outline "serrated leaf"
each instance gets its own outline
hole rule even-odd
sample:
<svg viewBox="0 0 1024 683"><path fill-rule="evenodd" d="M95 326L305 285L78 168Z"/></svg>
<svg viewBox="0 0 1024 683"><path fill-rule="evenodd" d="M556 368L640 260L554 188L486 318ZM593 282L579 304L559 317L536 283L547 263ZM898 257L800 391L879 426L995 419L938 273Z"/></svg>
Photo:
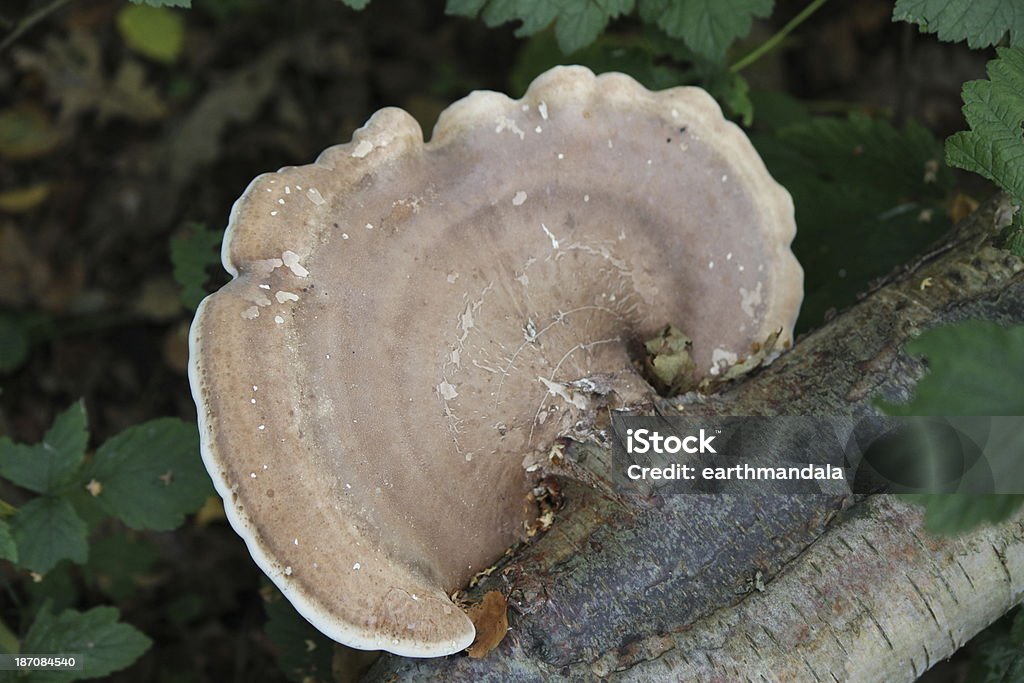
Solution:
<svg viewBox="0 0 1024 683"><path fill-rule="evenodd" d="M983 495L961 494L931 494L907 496L925 507L925 526L932 533L948 535L959 534L986 523L998 523L1010 517L1024 504L1024 495Z"/></svg>
<svg viewBox="0 0 1024 683"><path fill-rule="evenodd" d="M212 492L212 486L199 455L199 438L196 426L174 418L161 418L126 429L103 444L85 469L82 481L94 481L100 486L94 501L110 514L117 516L128 525L137 529L171 530L180 525L186 515L199 509Z"/></svg>
<svg viewBox="0 0 1024 683"><path fill-rule="evenodd" d="M264 606L268 618L265 628L266 635L274 647L280 669L288 679L297 683L308 681L332 681L332 643L299 614L277 589L269 585L265 585L263 592L266 597Z"/></svg>
<svg viewBox="0 0 1024 683"><path fill-rule="evenodd" d="M16 543L11 533L10 527L5 520L0 519L0 560L6 560L17 563L18 556Z"/></svg>
<svg viewBox="0 0 1024 683"><path fill-rule="evenodd" d="M954 134L946 141L946 159L949 164L981 175L994 182L1009 194L1017 207L1024 205L1024 93L1024 48L999 48L997 59L987 63L988 80L977 80L966 83L963 88L963 112L971 130ZM1006 246L1019 255L1024 256L1024 238L1022 234L1021 209L1018 209L1013 230ZM1020 11L1024 18L1024 7Z"/></svg>
<svg viewBox="0 0 1024 683"><path fill-rule="evenodd" d="M893 14L893 20L918 24L921 32L937 34L939 40L955 42L966 41L971 48L984 48L997 44L1008 31L1012 45L1019 45L1024 39L1024 5L1017 0L897 0Z"/></svg>
<svg viewBox="0 0 1024 683"><path fill-rule="evenodd" d="M159 62L170 64L177 60L181 53L184 44L185 24L181 15L165 6L130 5L122 8L117 16L117 27L126 44L139 54Z"/></svg>
<svg viewBox="0 0 1024 683"><path fill-rule="evenodd" d="M144 5L152 7L170 7L185 8L187 9L191 7L191 0L129 0L136 5Z"/></svg>
<svg viewBox="0 0 1024 683"><path fill-rule="evenodd" d="M358 11L366 8L370 4L371 0L340 0L342 3L350 8Z"/></svg>
<svg viewBox="0 0 1024 683"><path fill-rule="evenodd" d="M204 286L208 279L207 269L219 262L219 255L215 249L221 243L222 233L210 230L199 224L192 224L187 233L170 239L170 255L173 266L173 276L181 287L181 299L185 306L194 311L207 293Z"/></svg>
<svg viewBox="0 0 1024 683"><path fill-rule="evenodd" d="M977 635L966 647L970 655L970 668L965 679L974 683L1013 683L1024 680L1024 649L1019 630L1024 623L1022 616L1024 610L1018 607L1006 616L996 622Z"/></svg>
<svg viewBox="0 0 1024 683"><path fill-rule="evenodd" d="M141 577L149 572L158 559L158 553L151 543L142 538L135 538L123 533L96 539L91 543L88 561L85 567L85 575L103 592L117 602L122 603L131 596L139 585Z"/></svg>
<svg viewBox="0 0 1024 683"><path fill-rule="evenodd" d="M1024 326L1008 327L985 321L970 321L928 330L907 345L905 350L911 355L926 358L929 372L918 382L911 400L903 404L880 403L880 407L890 415L1024 415L1024 393L1020 389L1020 378L1024 376Z"/></svg>
<svg viewBox="0 0 1024 683"><path fill-rule="evenodd" d="M736 39L746 36L749 32L754 18L764 18L771 14L775 0L639 0L639 15L647 22L655 24L671 37L682 39L691 50L709 59L720 61L724 58L727 49Z"/></svg>
<svg viewBox="0 0 1024 683"><path fill-rule="evenodd" d="M57 492L71 481L83 460L88 438L85 409L82 402L77 402L58 416L40 443L34 445L16 444L6 437L0 439L0 474L17 485L39 493Z"/></svg>
<svg viewBox="0 0 1024 683"><path fill-rule="evenodd" d="M68 502L61 498L50 496L40 496L21 507L11 519L11 533L17 547L19 566L44 575L64 558L80 564L85 562L88 556L87 527Z"/></svg>
<svg viewBox="0 0 1024 683"><path fill-rule="evenodd" d="M708 65L699 63L696 67L699 74L702 85L714 98L720 102L724 110L736 118L745 126L752 126L754 115L754 106L750 98L750 90L748 82L741 74L733 72L721 64Z"/></svg>
<svg viewBox="0 0 1024 683"><path fill-rule="evenodd" d="M39 611L22 644L21 654L76 654L82 658L83 669L79 671L50 671L32 679L52 683L59 683L85 678L101 677L130 666L152 645L152 641L131 625L120 622L120 611L113 607L97 607L84 612L66 610L56 615L52 614L50 604L46 603Z"/></svg>
<svg viewBox="0 0 1024 683"><path fill-rule="evenodd" d="M918 253L950 227L943 203L952 186L952 173L942 162L942 146L927 130L912 121L901 131L884 120L856 114L848 119L818 118L782 128L773 135L758 134L751 137L772 174L793 196L799 228L793 249L805 270L805 297L798 326L801 330L820 325L830 309L846 307L856 301L857 294L869 289L869 283Z"/></svg>
<svg viewBox="0 0 1024 683"><path fill-rule="evenodd" d="M568 54L591 44L601 33L612 19L633 12L635 0L448 0L445 11L450 15L475 17L479 14L487 26L492 27L515 21L521 22L515 34L520 37L530 36L554 23L556 37L561 50Z"/></svg>
<svg viewBox="0 0 1024 683"><path fill-rule="evenodd" d="M991 322L970 321L954 325L931 329L907 345L906 350L912 355L925 357L929 371L917 385L912 399L904 404L878 403L881 409L891 415L1024 415L1024 396L1019 389L1019 378L1024 375L1024 326L1004 327ZM931 531L950 534L962 532L985 522L997 522L1006 519L1024 504L1024 495L998 495L934 494L914 498L926 507L926 525ZM1020 454L1024 446L1021 434L1002 435L1000 442L985 444L995 477L1020 480Z"/></svg>
<svg viewBox="0 0 1024 683"><path fill-rule="evenodd" d="M519 51L509 79L512 91L522 93L535 78L552 67L569 62L586 66L598 74L613 71L628 74L649 89L659 90L683 84L683 74L681 70L670 65L657 63L658 56L650 42L639 36L604 34L592 44L574 53L571 58L566 58L559 48L552 32L546 31L533 36Z"/></svg>

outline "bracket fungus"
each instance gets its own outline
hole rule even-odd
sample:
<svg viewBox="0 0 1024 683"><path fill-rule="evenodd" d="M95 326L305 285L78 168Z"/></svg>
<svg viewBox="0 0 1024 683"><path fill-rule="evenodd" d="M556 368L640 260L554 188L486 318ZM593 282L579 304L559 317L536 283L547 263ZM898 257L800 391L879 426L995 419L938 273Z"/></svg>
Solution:
<svg viewBox="0 0 1024 683"><path fill-rule="evenodd" d="M600 406L635 404L653 391L635 370L636 349L670 322L687 333L698 376L712 377L772 340L788 346L802 295L802 272L789 247L795 231L791 198L769 175L751 144L704 91L690 86L652 93L624 74L595 75L582 67L557 67L538 77L519 101L494 92L475 92L444 111L428 144L413 117L395 107L380 110L345 144L328 149L314 163L256 177L232 210L221 257L233 280L202 303L191 331L190 377L199 413L203 455L232 522L256 561L305 617L328 636L351 646L413 656L439 656L465 649L475 637L471 620L447 597L524 537L537 512L531 497L539 465L556 437L572 434Z"/></svg>

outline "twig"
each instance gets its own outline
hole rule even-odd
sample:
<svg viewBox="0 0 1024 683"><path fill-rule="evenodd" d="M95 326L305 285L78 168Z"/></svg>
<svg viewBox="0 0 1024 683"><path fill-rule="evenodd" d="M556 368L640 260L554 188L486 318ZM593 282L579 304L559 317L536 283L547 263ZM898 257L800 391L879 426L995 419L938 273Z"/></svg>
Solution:
<svg viewBox="0 0 1024 683"><path fill-rule="evenodd" d="M52 0L49 4L45 5L37 10L24 17L6 37L0 43L0 53L4 50L23 34L37 23L41 21L70 2L72 0Z"/></svg>
<svg viewBox="0 0 1024 683"><path fill-rule="evenodd" d="M776 47L795 29L818 10L828 0L814 0L792 19L780 30L767 40L731 66L729 71L737 73L752 64Z"/></svg>

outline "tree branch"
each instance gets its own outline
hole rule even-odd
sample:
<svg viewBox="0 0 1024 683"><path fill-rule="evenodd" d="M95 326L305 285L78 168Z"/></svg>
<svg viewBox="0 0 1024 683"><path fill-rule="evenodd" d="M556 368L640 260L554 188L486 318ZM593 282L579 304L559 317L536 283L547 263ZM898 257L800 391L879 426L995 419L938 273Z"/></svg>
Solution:
<svg viewBox="0 0 1024 683"><path fill-rule="evenodd" d="M511 631L499 648L480 661L461 656L424 661L384 656L369 673L374 680L527 681L557 677L591 681L595 675L647 680L870 680L912 680L1022 599L1024 588L1024 528L1020 519L954 539L936 539L922 532L919 511L883 495L849 509L853 500L811 495L750 497L677 495L647 501L611 495L600 483L607 479L608 453L578 443L567 450L564 487L568 503L549 532L491 575L474 593L498 589L510 597ZM949 239L889 279L856 306L804 338L773 365L722 393L705 397L689 395L665 404L663 410L680 403L687 414L799 414L856 416L875 413L871 399L905 400L924 371L921 362L902 353L905 343L929 327L975 318L1011 323L1024 322L1024 262L991 244L1008 204L998 197L962 223ZM765 581L764 593L752 589Z"/></svg>

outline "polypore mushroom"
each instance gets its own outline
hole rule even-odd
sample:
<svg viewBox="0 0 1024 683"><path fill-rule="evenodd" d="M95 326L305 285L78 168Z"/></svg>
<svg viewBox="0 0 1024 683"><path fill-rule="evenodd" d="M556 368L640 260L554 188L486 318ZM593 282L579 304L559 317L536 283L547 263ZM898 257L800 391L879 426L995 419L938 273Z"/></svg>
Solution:
<svg viewBox="0 0 1024 683"><path fill-rule="evenodd" d="M633 349L670 322L689 334L698 375L712 376L775 336L787 346L802 295L802 272L788 248L795 231L790 197L770 176L748 140L703 90L687 87L652 93L621 73L596 76L582 67L558 67L537 78L520 101L492 92L475 92L443 112L427 145L415 120L399 108L381 109L345 144L326 150L313 165L288 168L256 178L232 209L221 256L233 280L202 303L192 328L190 377L199 412L203 454L233 524L257 562L305 617L328 636L351 646L414 656L445 656L470 645L474 626L448 596L522 538L536 512L530 497L538 462L556 437L572 432L603 393L625 404L648 394L649 386L633 371Z"/></svg>

